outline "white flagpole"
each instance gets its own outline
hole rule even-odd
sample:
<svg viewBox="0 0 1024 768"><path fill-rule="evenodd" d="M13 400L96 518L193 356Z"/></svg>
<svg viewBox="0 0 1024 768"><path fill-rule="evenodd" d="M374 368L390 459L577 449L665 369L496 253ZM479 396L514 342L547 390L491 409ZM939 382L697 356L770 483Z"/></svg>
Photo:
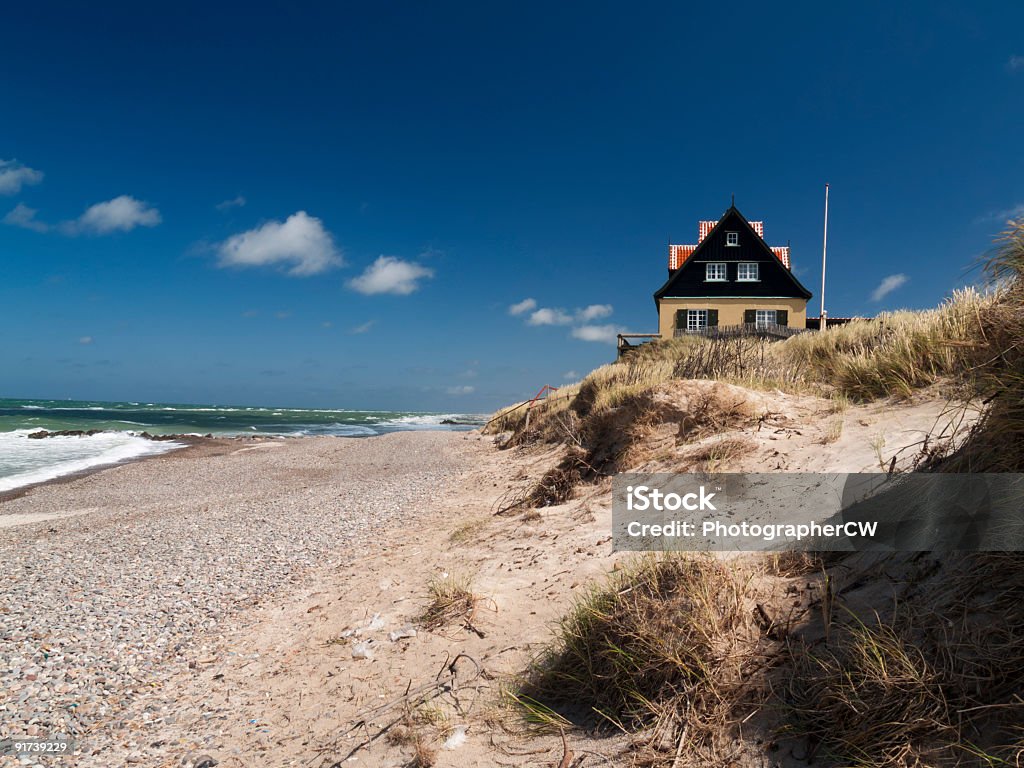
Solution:
<svg viewBox="0 0 1024 768"><path fill-rule="evenodd" d="M828 204L829 186L826 182L825 189L825 202L824 225L823 249L822 264L822 279L820 303L821 303L820 316L820 330L826 330L827 326L827 313L825 307L825 288L826 266L827 244L828 220Z"/></svg>

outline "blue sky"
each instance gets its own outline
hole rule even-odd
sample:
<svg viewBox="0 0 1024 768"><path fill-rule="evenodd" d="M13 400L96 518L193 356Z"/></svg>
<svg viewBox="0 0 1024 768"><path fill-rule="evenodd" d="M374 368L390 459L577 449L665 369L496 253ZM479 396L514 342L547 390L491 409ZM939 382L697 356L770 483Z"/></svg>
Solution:
<svg viewBox="0 0 1024 768"><path fill-rule="evenodd" d="M823 184L831 183L828 306L833 316L930 305L979 276L970 267L1013 212L1024 213L1024 7L1019 3L738 4L728 4L274 4L22 4L5 9L0 62L0 303L0 395L482 412L587 371L615 356L608 338L617 330L652 331L657 323L651 294L666 277L667 242L695 242L697 219L719 217L734 196L748 219L763 219L770 244L791 242L796 273L818 294Z"/></svg>

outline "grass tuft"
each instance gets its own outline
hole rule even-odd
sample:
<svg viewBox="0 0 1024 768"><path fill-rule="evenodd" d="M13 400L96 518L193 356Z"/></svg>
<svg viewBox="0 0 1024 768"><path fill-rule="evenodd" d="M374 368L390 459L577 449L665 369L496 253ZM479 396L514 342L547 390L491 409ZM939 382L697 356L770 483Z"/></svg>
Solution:
<svg viewBox="0 0 1024 768"><path fill-rule="evenodd" d="M945 765L1017 765L1024 752L1022 680L1024 676L1024 556L1020 553L965 553L932 568L930 578L905 582L890 614L861 618L851 611L832 625L829 642L793 646L782 699L783 725L780 732L803 740L836 764L863 766Z"/></svg>
<svg viewBox="0 0 1024 768"><path fill-rule="evenodd" d="M479 599L472 591L472 581L469 577L450 574L431 580L428 586L430 602L420 617L419 622L426 630L436 630L460 620L471 622Z"/></svg>
<svg viewBox="0 0 1024 768"><path fill-rule="evenodd" d="M556 727L584 724L671 732L671 753L684 748L688 754L710 756L723 746L721 739L729 724L755 708L758 693L749 683L750 671L760 663L757 650L765 642L743 597L746 582L741 574L713 556L669 556L641 558L583 597L558 625L554 643L535 663L523 683L513 695L529 722Z"/></svg>

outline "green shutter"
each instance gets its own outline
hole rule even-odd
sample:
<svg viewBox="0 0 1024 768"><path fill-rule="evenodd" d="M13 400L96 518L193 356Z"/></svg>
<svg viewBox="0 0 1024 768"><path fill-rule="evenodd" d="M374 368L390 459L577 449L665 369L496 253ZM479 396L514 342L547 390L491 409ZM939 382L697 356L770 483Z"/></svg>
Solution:
<svg viewBox="0 0 1024 768"><path fill-rule="evenodd" d="M709 308L707 311L707 323L708 327L718 327L718 310Z"/></svg>
<svg viewBox="0 0 1024 768"><path fill-rule="evenodd" d="M686 329L687 310L677 310L675 314L675 329Z"/></svg>
<svg viewBox="0 0 1024 768"><path fill-rule="evenodd" d="M756 324L756 309L744 309L744 324Z"/></svg>
<svg viewBox="0 0 1024 768"><path fill-rule="evenodd" d="M781 326L788 326L788 310L776 310L776 323Z"/></svg>

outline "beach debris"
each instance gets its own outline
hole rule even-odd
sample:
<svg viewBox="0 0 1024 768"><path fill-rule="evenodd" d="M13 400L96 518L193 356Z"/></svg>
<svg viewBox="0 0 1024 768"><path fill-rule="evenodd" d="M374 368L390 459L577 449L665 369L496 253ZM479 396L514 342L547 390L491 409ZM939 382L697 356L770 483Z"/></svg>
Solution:
<svg viewBox="0 0 1024 768"><path fill-rule="evenodd" d="M570 768L574 758L574 752L569 748L565 734L564 727L560 728L560 732L563 748L563 756L559 764L559 768Z"/></svg>
<svg viewBox="0 0 1024 768"><path fill-rule="evenodd" d="M384 715L400 707L406 710L445 694L456 697L460 687L467 685L480 677L484 673L478 661L468 654L460 653L444 665L433 681L407 688L406 692L386 703L360 714L345 731L338 734L333 743L320 749L322 754L340 749L343 742L351 742L354 734L372 726L376 730L351 747L348 752L333 764L339 765L354 758L357 753L394 727L406 722L406 713L402 714L381 725Z"/></svg>
<svg viewBox="0 0 1024 768"><path fill-rule="evenodd" d="M351 654L353 659L365 659L369 660L374 658L374 654L369 641L366 641L353 644Z"/></svg>
<svg viewBox="0 0 1024 768"><path fill-rule="evenodd" d="M457 749L465 743L467 737L466 735L468 728L467 724L454 726L451 733L444 743L444 748L451 750Z"/></svg>
<svg viewBox="0 0 1024 768"><path fill-rule="evenodd" d="M392 642L396 642L402 639L415 637L417 634L416 628L411 624L407 624L390 632L389 637Z"/></svg>
<svg viewBox="0 0 1024 768"><path fill-rule="evenodd" d="M218 765L218 760L207 754L188 755L182 761L183 768L212 768Z"/></svg>
<svg viewBox="0 0 1024 768"><path fill-rule="evenodd" d="M371 620L361 627L356 628L349 633L357 636L361 636L366 633L378 631L385 627L385 622L380 613L375 613Z"/></svg>

